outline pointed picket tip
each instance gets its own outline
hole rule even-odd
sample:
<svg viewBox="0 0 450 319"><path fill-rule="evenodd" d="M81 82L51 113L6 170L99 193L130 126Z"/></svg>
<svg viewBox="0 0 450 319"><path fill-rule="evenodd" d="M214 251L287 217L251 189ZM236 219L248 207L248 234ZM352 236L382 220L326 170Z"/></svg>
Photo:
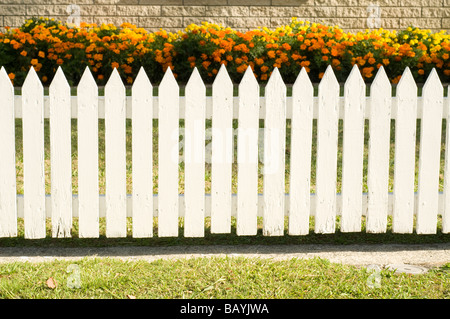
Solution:
<svg viewBox="0 0 450 319"><path fill-rule="evenodd" d="M401 92L404 90L408 90L412 88L415 88L413 89L417 90L417 86L413 76L411 72L409 67L406 67L397 86L397 92ZM412 92L408 92L409 95Z"/></svg>
<svg viewBox="0 0 450 319"><path fill-rule="evenodd" d="M113 85L119 85L119 82L123 87L123 83L119 73L116 68L114 68L105 86L105 88L110 86Z"/></svg>
<svg viewBox="0 0 450 319"><path fill-rule="evenodd" d="M355 64L352 68L352 69L346 81L344 85L346 89L347 88L350 86L363 86L366 84L365 83L362 76L358 66Z"/></svg>
<svg viewBox="0 0 450 319"><path fill-rule="evenodd" d="M160 87L169 86L178 86L178 84L176 80L170 67L168 67L165 72L160 84Z"/></svg>
<svg viewBox="0 0 450 319"><path fill-rule="evenodd" d="M320 92L320 88L324 86L331 87L339 87L339 83L337 79L331 66L332 65L329 65L326 70L319 84L319 90Z"/></svg>
<svg viewBox="0 0 450 319"><path fill-rule="evenodd" d="M308 73L304 67L303 66L293 85L293 89L299 87L309 90L313 89L313 85L308 74Z"/></svg>
<svg viewBox="0 0 450 319"><path fill-rule="evenodd" d="M380 67L377 72L371 87L391 87L391 84L385 70L383 66L380 66Z"/></svg>
<svg viewBox="0 0 450 319"><path fill-rule="evenodd" d="M152 89L152 85L150 80L147 75L144 68L143 69L142 65L136 77L132 86L132 90L141 89Z"/></svg>
<svg viewBox="0 0 450 319"><path fill-rule="evenodd" d="M67 80L61 67L62 66L59 66L51 83L49 88L52 90L58 89L59 90L63 88L71 89L70 88L70 86Z"/></svg>
<svg viewBox="0 0 450 319"><path fill-rule="evenodd" d="M11 80L8 75L5 68L2 66L0 70L0 87L2 87L2 88L6 86L11 87L9 88L13 89L13 84L12 86Z"/></svg>
<svg viewBox="0 0 450 319"><path fill-rule="evenodd" d="M43 86L33 66L31 66L24 81L23 85L23 89L25 89L28 87L33 87L37 86L38 88L43 90Z"/></svg>
<svg viewBox="0 0 450 319"><path fill-rule="evenodd" d="M232 85L232 82L227 70L225 64L222 64L216 77L213 83L213 87L217 86L228 85Z"/></svg>
<svg viewBox="0 0 450 319"><path fill-rule="evenodd" d="M254 85L258 86L258 83L255 77L252 69L251 66L248 66L245 72L239 85L239 87L244 86L254 86Z"/></svg>
<svg viewBox="0 0 450 319"><path fill-rule="evenodd" d="M186 89L198 88L199 89L201 88L203 91L205 88L205 86L197 67L195 67L192 72L190 77L186 85Z"/></svg>
<svg viewBox="0 0 450 319"><path fill-rule="evenodd" d="M87 65L80 80L78 84L78 88L79 88L83 86L89 87L93 87L97 88L97 84L88 66Z"/></svg>
<svg viewBox="0 0 450 319"><path fill-rule="evenodd" d="M423 88L423 94L427 92L434 92L441 95L443 94L443 86L441 82L438 74L435 68L433 68L426 81Z"/></svg>
<svg viewBox="0 0 450 319"><path fill-rule="evenodd" d="M266 86L266 88L270 87L279 86L285 86L285 84L280 73L278 68L276 66L273 70L271 75Z"/></svg>

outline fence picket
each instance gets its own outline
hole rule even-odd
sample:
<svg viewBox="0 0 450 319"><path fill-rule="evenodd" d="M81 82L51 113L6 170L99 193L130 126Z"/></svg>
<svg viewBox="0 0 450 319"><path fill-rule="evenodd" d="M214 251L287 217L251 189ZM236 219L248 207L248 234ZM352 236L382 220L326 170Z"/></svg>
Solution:
<svg viewBox="0 0 450 319"><path fill-rule="evenodd" d="M361 232L362 205L363 162L364 148L364 122L365 100L365 84L357 65L355 64L344 86L344 109L343 132L343 153L342 176L342 205L341 232Z"/></svg>
<svg viewBox="0 0 450 319"><path fill-rule="evenodd" d="M211 169L211 233L229 233L231 229L232 192L231 188L232 172L233 150L233 122L233 84L223 63L212 85L213 97L212 124L212 146Z"/></svg>
<svg viewBox="0 0 450 319"><path fill-rule="evenodd" d="M205 120L206 88L196 67L194 69L186 86L185 142L184 149L185 175L185 216L184 233L185 237L204 237L205 201Z"/></svg>
<svg viewBox="0 0 450 319"><path fill-rule="evenodd" d="M50 141L51 175L52 229L52 237L71 237L72 219L72 184L71 131L71 116L70 87L60 66L57 71L49 87L50 105Z"/></svg>
<svg viewBox="0 0 450 319"><path fill-rule="evenodd" d="M450 146L450 99L446 98L448 99L444 105L444 111L446 122L445 155L444 181L443 197L444 197L443 201L442 218L442 233L450 233Z"/></svg>
<svg viewBox="0 0 450 319"><path fill-rule="evenodd" d="M237 226L237 235L256 235L257 231L258 195L258 140L259 118L259 85L249 65L239 85L239 109L238 122L237 155L238 168L237 207L236 220Z"/></svg>
<svg viewBox="0 0 450 319"><path fill-rule="evenodd" d="M158 165L158 233L159 237L174 236L178 236L178 218L179 214L178 191L178 172L179 154L178 150L179 130L179 88L177 83L170 68L167 68L164 76L159 86L159 118Z"/></svg>
<svg viewBox="0 0 450 319"><path fill-rule="evenodd" d="M99 237L99 184L98 179L99 175L98 162L98 87L88 67L87 66L77 87L78 103L78 119L77 123L78 131L78 200L79 238L94 238Z"/></svg>
<svg viewBox="0 0 450 319"><path fill-rule="evenodd" d="M420 234L434 234L437 230L437 220L438 208L440 161L442 120L443 106L443 88L436 70L433 68L423 88L423 92L424 106L421 121L419 165L418 200L417 211L417 221L416 232Z"/></svg>
<svg viewBox="0 0 450 319"><path fill-rule="evenodd" d="M274 68L267 85L265 89L265 96L266 100L264 134L264 190L263 194L264 198L263 221L263 234L267 236L280 236L284 234L284 215L285 193L285 154L286 132L286 87L279 72L278 68Z"/></svg>
<svg viewBox="0 0 450 319"><path fill-rule="evenodd" d="M106 181L106 236L110 238L115 237L126 237L127 232L126 223L126 133L125 110L125 89L117 69L114 69L105 87L105 157L106 163L105 167Z"/></svg>
<svg viewBox="0 0 450 319"><path fill-rule="evenodd" d="M413 229L413 222L415 203L414 205L415 163L416 130L417 108L417 87L413 77L409 68L406 68L397 87L397 116L395 126L395 147L394 190L393 215L393 232L398 233L412 233Z"/></svg>
<svg viewBox="0 0 450 319"><path fill-rule="evenodd" d="M289 220L288 231L290 235L305 235L309 233L309 223L311 199L310 190L311 162L312 132L313 106L313 99L314 89L306 71L303 67L292 88L292 99L291 144L289 198Z"/></svg>
<svg viewBox="0 0 450 319"><path fill-rule="evenodd" d="M132 206L133 212L133 237L153 237L153 232L153 151L152 126L153 106L153 88L143 68L141 68L132 87L132 172L133 202Z"/></svg>
<svg viewBox="0 0 450 319"><path fill-rule="evenodd" d="M22 88L23 132L23 141L24 199L24 218L25 238L34 239L45 238L46 234L45 193L44 154L44 96L43 87L33 67L31 67L26 77Z"/></svg>
<svg viewBox="0 0 450 319"><path fill-rule="evenodd" d="M373 107L370 109L369 122L369 133L368 175L367 179L368 187L368 205L366 219L366 230L370 233L382 233L386 231L387 224L388 208L389 163L390 141L391 106L392 102L391 93L391 85L383 67L381 66L377 73L370 90L370 100Z"/></svg>
<svg viewBox="0 0 450 319"><path fill-rule="evenodd" d="M0 70L0 100L2 104L0 108L0 148L1 150L0 155L0 237L17 237L17 215L16 192L16 177L15 154L15 127L14 104L14 89L5 69L3 66Z"/></svg>
<svg viewBox="0 0 450 319"><path fill-rule="evenodd" d="M338 82L330 65L326 71L319 85L319 98L317 127L317 149L316 172L316 202L315 233L334 233L335 229L336 209L336 188L337 166L338 128L338 119L339 115L338 100L340 87Z"/></svg>

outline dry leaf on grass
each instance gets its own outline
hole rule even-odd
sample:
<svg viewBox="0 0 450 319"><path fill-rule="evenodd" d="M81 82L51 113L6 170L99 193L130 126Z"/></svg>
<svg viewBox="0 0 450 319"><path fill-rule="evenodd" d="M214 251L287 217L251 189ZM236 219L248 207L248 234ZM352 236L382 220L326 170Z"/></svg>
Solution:
<svg viewBox="0 0 450 319"><path fill-rule="evenodd" d="M127 295L128 299L136 299L136 297L132 295Z"/></svg>
<svg viewBox="0 0 450 319"><path fill-rule="evenodd" d="M57 283L56 280L54 280L51 276L46 282L48 288L53 289L55 289L57 287Z"/></svg>

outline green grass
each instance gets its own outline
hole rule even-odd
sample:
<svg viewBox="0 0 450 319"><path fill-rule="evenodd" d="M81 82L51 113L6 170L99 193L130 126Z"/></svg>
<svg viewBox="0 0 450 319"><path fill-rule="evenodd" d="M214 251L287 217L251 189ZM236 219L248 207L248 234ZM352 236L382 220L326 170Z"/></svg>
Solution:
<svg viewBox="0 0 450 319"><path fill-rule="evenodd" d="M389 299L422 298L445 299L450 298L450 264L432 270L425 274L418 275L396 274L388 270L383 270L375 275L380 276L380 287L371 286L373 273L364 268L331 263L326 260L317 258L307 260L293 259L285 261L238 257L213 257L175 260L139 261L123 261L111 258L93 259L86 258L76 261L55 261L43 263L20 262L4 264L0 264L0 298L53 299L67 299L71 298L86 299L92 298L103 299L125 299L129 297L159 299L211 299L354 299ZM46 282L51 277L56 284L56 288L50 288ZM78 273L79 277L78 286L69 285ZM79 272L72 272L75 266Z"/></svg>

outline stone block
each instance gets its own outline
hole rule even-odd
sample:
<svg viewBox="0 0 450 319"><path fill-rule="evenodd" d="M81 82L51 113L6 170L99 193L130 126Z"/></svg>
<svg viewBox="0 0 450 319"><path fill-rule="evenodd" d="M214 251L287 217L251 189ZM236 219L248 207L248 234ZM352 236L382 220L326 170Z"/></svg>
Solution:
<svg viewBox="0 0 450 319"><path fill-rule="evenodd" d="M252 29L260 27L266 27L271 24L270 23L270 18L251 17L243 18L234 17L230 17L227 22L229 27L234 28L252 28Z"/></svg>
<svg viewBox="0 0 450 319"><path fill-rule="evenodd" d="M139 17L139 26L145 28L153 27L166 29L167 28L179 28L184 27L183 22L183 18L181 17Z"/></svg>
<svg viewBox="0 0 450 319"><path fill-rule="evenodd" d="M227 17L240 16L249 16L249 7L245 6L208 6L207 5L205 14L208 16L223 16Z"/></svg>
<svg viewBox="0 0 450 319"><path fill-rule="evenodd" d="M117 16L157 16L161 15L161 7L159 6L132 5L126 6L128 5L118 5L116 8Z"/></svg>
<svg viewBox="0 0 450 319"><path fill-rule="evenodd" d="M162 6L161 9L161 15L164 16L205 16L206 14L206 10L205 6Z"/></svg>

